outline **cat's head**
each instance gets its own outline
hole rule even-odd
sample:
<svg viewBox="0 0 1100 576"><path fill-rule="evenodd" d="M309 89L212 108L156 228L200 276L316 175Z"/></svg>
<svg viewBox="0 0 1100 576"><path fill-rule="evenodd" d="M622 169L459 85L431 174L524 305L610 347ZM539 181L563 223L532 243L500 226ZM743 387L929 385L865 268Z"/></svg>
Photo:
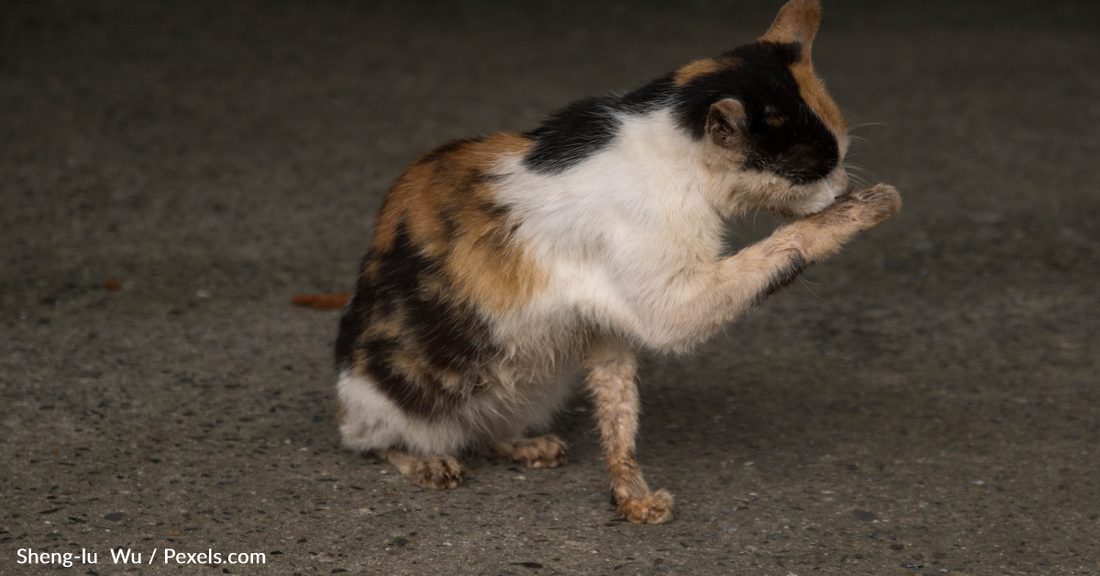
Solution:
<svg viewBox="0 0 1100 576"><path fill-rule="evenodd" d="M680 91L677 114L694 136L703 140L711 166L727 175L733 185L724 207L731 212L765 209L784 216L799 216L821 211L847 190L849 180L842 164L848 147L847 123L812 68L811 46L822 16L819 0L792 0L783 7L767 32L758 40L711 59L693 62L672 75Z"/></svg>

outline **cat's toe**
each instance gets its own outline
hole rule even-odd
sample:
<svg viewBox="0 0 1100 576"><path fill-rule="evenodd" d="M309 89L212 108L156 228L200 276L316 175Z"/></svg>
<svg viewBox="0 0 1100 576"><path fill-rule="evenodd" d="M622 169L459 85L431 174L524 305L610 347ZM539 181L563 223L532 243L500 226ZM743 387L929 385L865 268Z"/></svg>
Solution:
<svg viewBox="0 0 1100 576"><path fill-rule="evenodd" d="M645 524L661 524L672 519L673 498L665 489L646 494L643 498L629 498L620 503L618 507L619 511L631 522Z"/></svg>
<svg viewBox="0 0 1100 576"><path fill-rule="evenodd" d="M884 221L898 212L902 204L900 195L894 187L886 184L879 184L874 186L854 192L853 197L860 203L860 218L863 229L871 228Z"/></svg>
<svg viewBox="0 0 1100 576"><path fill-rule="evenodd" d="M554 468L566 464L568 461L566 444L555 436L550 435L522 440L498 449L503 454L514 461L520 463L529 468Z"/></svg>
<svg viewBox="0 0 1100 576"><path fill-rule="evenodd" d="M428 458L418 463L417 468L412 479L420 486L436 489L455 489L461 484L464 474L464 468L454 457L444 457L442 458Z"/></svg>

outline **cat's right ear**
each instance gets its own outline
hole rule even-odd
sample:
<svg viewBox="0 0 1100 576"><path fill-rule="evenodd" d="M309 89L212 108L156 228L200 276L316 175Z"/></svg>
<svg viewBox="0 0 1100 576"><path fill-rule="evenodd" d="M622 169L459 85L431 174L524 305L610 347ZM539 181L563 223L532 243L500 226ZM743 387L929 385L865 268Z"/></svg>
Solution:
<svg viewBox="0 0 1100 576"><path fill-rule="evenodd" d="M808 58L811 45L822 20L822 8L820 0L791 0L782 7L773 23L761 40L782 43L801 43L804 58Z"/></svg>
<svg viewBox="0 0 1100 576"><path fill-rule="evenodd" d="M711 105L706 122L706 131L709 137L719 146L732 150L740 150L747 119L743 105L737 99L727 98Z"/></svg>

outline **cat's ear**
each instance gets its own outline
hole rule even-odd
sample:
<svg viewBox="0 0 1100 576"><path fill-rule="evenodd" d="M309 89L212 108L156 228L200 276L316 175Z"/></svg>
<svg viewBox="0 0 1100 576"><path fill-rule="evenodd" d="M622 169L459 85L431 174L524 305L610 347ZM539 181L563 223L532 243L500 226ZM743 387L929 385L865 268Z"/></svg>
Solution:
<svg viewBox="0 0 1100 576"><path fill-rule="evenodd" d="M727 98L711 105L706 122L706 132L715 143L724 148L735 150L740 150L743 132L745 128L747 119L743 105L737 99Z"/></svg>
<svg viewBox="0 0 1100 576"><path fill-rule="evenodd" d="M811 45L822 19L822 7L819 0L790 0L780 10L776 18L761 40L782 43L801 43L804 58L809 55Z"/></svg>

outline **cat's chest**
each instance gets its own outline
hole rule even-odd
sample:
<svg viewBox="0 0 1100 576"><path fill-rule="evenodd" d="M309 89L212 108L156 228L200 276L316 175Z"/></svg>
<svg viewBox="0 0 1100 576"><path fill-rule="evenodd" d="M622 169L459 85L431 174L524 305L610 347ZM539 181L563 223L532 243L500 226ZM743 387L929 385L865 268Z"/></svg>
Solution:
<svg viewBox="0 0 1100 576"><path fill-rule="evenodd" d="M699 269L714 265L721 253L721 220L707 205L689 206L682 202L672 210L665 206L606 206L599 210L577 211L570 217L561 217L562 225L556 228L548 226L530 231L525 241L548 280L531 302L529 310L540 320L536 323L552 330L571 331L578 324L604 323L629 326L645 314L644 308L657 306Z"/></svg>

